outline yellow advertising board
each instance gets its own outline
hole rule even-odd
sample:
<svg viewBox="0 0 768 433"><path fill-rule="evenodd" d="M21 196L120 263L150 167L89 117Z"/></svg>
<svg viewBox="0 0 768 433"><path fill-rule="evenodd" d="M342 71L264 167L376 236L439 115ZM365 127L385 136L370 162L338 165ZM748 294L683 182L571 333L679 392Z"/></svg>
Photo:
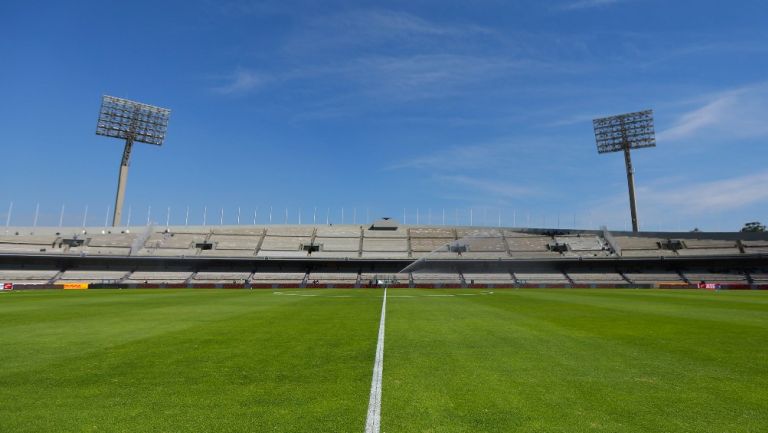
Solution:
<svg viewBox="0 0 768 433"><path fill-rule="evenodd" d="M88 283L64 283L62 284L61 284L63 289L66 290L82 290L90 288Z"/></svg>

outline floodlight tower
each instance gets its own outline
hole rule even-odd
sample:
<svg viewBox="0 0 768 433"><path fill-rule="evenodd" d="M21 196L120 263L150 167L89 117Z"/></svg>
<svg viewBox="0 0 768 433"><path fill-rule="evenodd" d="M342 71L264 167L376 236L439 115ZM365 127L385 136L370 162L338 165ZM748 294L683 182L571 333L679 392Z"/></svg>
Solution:
<svg viewBox="0 0 768 433"><path fill-rule="evenodd" d="M170 110L111 96L103 95L97 126L96 134L125 140L125 145L119 171L118 187L116 197L112 225L116 228L120 223L131 152L134 141L161 146L166 134Z"/></svg>
<svg viewBox="0 0 768 433"><path fill-rule="evenodd" d="M593 123L598 152L598 154L623 151L625 159L629 194L631 216L633 232L638 232L638 221L635 197L634 182L634 172L631 160L630 149L656 147L653 114L652 109L639 112L630 113L603 118L594 119Z"/></svg>

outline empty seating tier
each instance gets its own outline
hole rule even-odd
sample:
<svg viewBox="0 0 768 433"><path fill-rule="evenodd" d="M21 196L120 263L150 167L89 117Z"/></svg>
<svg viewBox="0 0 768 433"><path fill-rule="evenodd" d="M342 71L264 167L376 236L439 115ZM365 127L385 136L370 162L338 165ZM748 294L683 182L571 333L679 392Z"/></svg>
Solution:
<svg viewBox="0 0 768 433"><path fill-rule="evenodd" d="M452 229L444 228L432 228L420 227L416 228L410 228L410 238L428 238L451 239L455 239L454 233Z"/></svg>
<svg viewBox="0 0 768 433"><path fill-rule="evenodd" d="M413 252L449 251L449 243L455 242L449 238L411 238L411 248Z"/></svg>
<svg viewBox="0 0 768 433"><path fill-rule="evenodd" d="M184 283L193 274L190 272L164 271L138 271L131 273L125 281L127 283Z"/></svg>
<svg viewBox="0 0 768 433"><path fill-rule="evenodd" d="M32 270L26 269L24 270L0 270L0 283L8 282L13 283L40 284L45 284L59 273L57 270Z"/></svg>
<svg viewBox="0 0 768 433"><path fill-rule="evenodd" d="M562 285L570 283L563 273L517 273L513 274L520 284L548 284L546 283Z"/></svg>
<svg viewBox="0 0 768 433"><path fill-rule="evenodd" d="M262 237L261 235L220 235L214 234L209 238L209 242L215 246L215 249L224 250L248 250L253 251L258 245Z"/></svg>
<svg viewBox="0 0 768 433"><path fill-rule="evenodd" d="M248 272L198 272L193 277L192 283L242 283L248 280L251 274Z"/></svg>
<svg viewBox="0 0 768 433"><path fill-rule="evenodd" d="M615 236L615 239L622 251L627 250L659 250L659 243L663 243L667 239L657 238Z"/></svg>
<svg viewBox="0 0 768 433"><path fill-rule="evenodd" d="M368 238L364 238L363 243L363 252L408 252L408 244L407 239L386 239Z"/></svg>
<svg viewBox="0 0 768 433"><path fill-rule="evenodd" d="M314 243L314 244L319 246L320 251L343 252L358 252L360 245L360 238L359 236L355 238L335 237L316 237Z"/></svg>
<svg viewBox="0 0 768 433"><path fill-rule="evenodd" d="M746 284L747 282L746 275L738 273L708 272L684 272L685 277L693 284L701 282L710 283L735 283Z"/></svg>
<svg viewBox="0 0 768 433"><path fill-rule="evenodd" d="M306 273L276 273L258 272L253 274L250 282L254 284L295 284L297 288L304 279Z"/></svg>
<svg viewBox="0 0 768 433"><path fill-rule="evenodd" d="M627 281L622 278L620 274L613 272L568 272L568 276L577 284L627 284Z"/></svg>
<svg viewBox="0 0 768 433"><path fill-rule="evenodd" d="M463 238L459 241L459 245L465 245L467 252L507 252L507 245L502 237L498 236L496 237L473 237Z"/></svg>
<svg viewBox="0 0 768 433"><path fill-rule="evenodd" d="M314 272L308 275L307 280L307 284L343 284L345 285L356 284L358 277L356 273L336 273Z"/></svg>
<svg viewBox="0 0 768 433"><path fill-rule="evenodd" d="M740 250L734 247L732 248L687 248L676 251L681 256L695 256L718 255L729 255L740 254Z"/></svg>
<svg viewBox="0 0 768 433"><path fill-rule="evenodd" d="M267 228L267 235L275 237L275 236L294 237L311 237L316 227L312 226L291 226L285 225L283 226L271 226Z"/></svg>
<svg viewBox="0 0 768 433"><path fill-rule="evenodd" d="M90 248L99 247L115 247L130 248L137 237L135 234L129 234L117 233L115 234L99 234L88 237L87 244Z"/></svg>
<svg viewBox="0 0 768 433"><path fill-rule="evenodd" d="M570 251L583 252L592 252L603 251L605 248L603 241L598 237L594 235L579 235L577 236L556 236L554 241L560 244L567 244Z"/></svg>
<svg viewBox="0 0 768 433"><path fill-rule="evenodd" d="M146 241L143 245L147 248L160 249L195 249L195 244L205 242L206 236L200 234L196 235L171 233L153 233Z"/></svg>
<svg viewBox="0 0 768 433"><path fill-rule="evenodd" d="M300 251L303 245L310 245L311 237L307 236L275 236L268 234L264 239L260 250L273 251Z"/></svg>
<svg viewBox="0 0 768 433"><path fill-rule="evenodd" d="M649 283L667 282L680 283L684 282L680 275L678 273L670 271L671 272L656 272L634 273L626 273L624 274L631 282L640 284Z"/></svg>
<svg viewBox="0 0 768 433"><path fill-rule="evenodd" d="M537 251L549 251L548 245L552 242L552 238L545 236L528 236L524 237L507 237L506 239L509 246L509 250L514 252Z"/></svg>
<svg viewBox="0 0 768 433"><path fill-rule="evenodd" d="M464 279L467 284L486 284L507 285L512 286L514 282L510 274L508 273L493 273L489 274L477 273L463 273Z"/></svg>
<svg viewBox="0 0 768 433"><path fill-rule="evenodd" d="M471 238L502 238L502 231L498 229L490 228L481 228L473 229L460 228L456 229L458 239Z"/></svg>
<svg viewBox="0 0 768 433"><path fill-rule="evenodd" d="M361 234L361 228L358 226L317 226L316 236L321 237L346 238L360 238Z"/></svg>
<svg viewBox="0 0 768 433"><path fill-rule="evenodd" d="M451 273L433 273L413 272L412 276L414 283L417 287L420 284L436 285L440 284L461 285L462 281L459 274Z"/></svg>
<svg viewBox="0 0 768 433"><path fill-rule="evenodd" d="M735 240L718 240L696 239L685 239L684 242L687 248L734 248L737 246Z"/></svg>

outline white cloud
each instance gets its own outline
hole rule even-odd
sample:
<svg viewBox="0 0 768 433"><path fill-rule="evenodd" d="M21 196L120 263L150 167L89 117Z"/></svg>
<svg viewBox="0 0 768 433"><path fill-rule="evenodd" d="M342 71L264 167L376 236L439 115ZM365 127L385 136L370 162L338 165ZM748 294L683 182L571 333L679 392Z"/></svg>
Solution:
<svg viewBox="0 0 768 433"><path fill-rule="evenodd" d="M685 213L717 212L727 209L731 210L768 202L768 170L764 172L726 179L691 184L669 189L640 189L638 193L650 204L667 209L673 206L680 206Z"/></svg>
<svg viewBox="0 0 768 433"><path fill-rule="evenodd" d="M227 83L213 89L218 93L229 95L240 95L249 93L263 86L268 81L265 75L261 73L245 69L238 69L227 78Z"/></svg>
<svg viewBox="0 0 768 433"><path fill-rule="evenodd" d="M723 229L720 223L724 217L734 220L755 220L759 216L744 214L768 206L768 170L760 172L718 180L683 183L680 179L666 179L649 186L644 186L637 189L638 210L641 230L655 230L659 228L687 230L703 223L713 228ZM626 191L589 204L581 213L590 213L598 224L605 224L614 228L622 228L629 224L629 213L627 193ZM730 229L735 231L737 226Z"/></svg>
<svg viewBox="0 0 768 433"><path fill-rule="evenodd" d="M757 84L717 94L708 98L703 105L680 116L672 126L658 133L658 141L675 141L701 137L715 137L720 138L724 136L740 138L748 138L768 136L768 124L765 120L768 116L768 83Z"/></svg>

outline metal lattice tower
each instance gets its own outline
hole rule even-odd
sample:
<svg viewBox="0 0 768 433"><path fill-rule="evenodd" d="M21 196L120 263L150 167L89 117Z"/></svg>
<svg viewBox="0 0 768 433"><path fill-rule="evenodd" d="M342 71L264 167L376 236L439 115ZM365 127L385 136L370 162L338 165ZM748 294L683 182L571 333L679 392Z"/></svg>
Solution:
<svg viewBox="0 0 768 433"><path fill-rule="evenodd" d="M113 226L118 226L120 223L132 147L134 142L139 142L161 146L166 134L170 110L111 96L104 95L102 101L97 124L96 134L125 140L125 145L120 165L118 184L113 217Z"/></svg>
<svg viewBox="0 0 768 433"><path fill-rule="evenodd" d="M623 151L624 153L627 175L632 226L634 232L638 232L639 228L634 185L634 171L631 159L630 150L639 148L656 147L653 113L652 109L639 112L630 113L592 120L599 154Z"/></svg>

